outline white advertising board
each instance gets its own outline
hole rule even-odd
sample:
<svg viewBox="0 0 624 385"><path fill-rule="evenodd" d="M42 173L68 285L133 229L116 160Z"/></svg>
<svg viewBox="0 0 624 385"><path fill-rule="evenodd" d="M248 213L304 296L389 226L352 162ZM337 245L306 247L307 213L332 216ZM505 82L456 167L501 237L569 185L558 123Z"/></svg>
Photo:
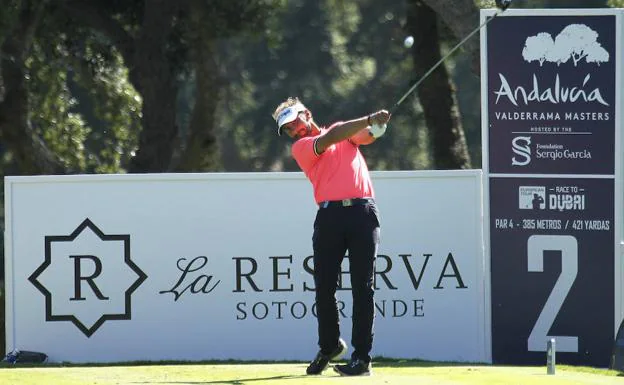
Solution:
<svg viewBox="0 0 624 385"><path fill-rule="evenodd" d="M310 184L301 173L92 175L5 177L6 223L5 241L7 350L18 349L45 352L51 362L102 362L228 359L259 360L309 360L317 351L311 253L312 226L316 209ZM482 237L481 170L372 172L383 226L376 268L376 314L373 356L473 362L490 362L489 296ZM347 258L337 296L341 307L341 335L349 342L351 309Z"/></svg>

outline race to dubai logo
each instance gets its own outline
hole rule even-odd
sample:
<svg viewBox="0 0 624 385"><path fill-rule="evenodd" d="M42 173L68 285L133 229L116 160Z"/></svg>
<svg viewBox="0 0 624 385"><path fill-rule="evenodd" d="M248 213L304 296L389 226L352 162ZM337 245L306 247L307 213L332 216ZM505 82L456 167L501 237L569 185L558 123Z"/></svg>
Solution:
<svg viewBox="0 0 624 385"><path fill-rule="evenodd" d="M601 63L608 62L610 57L608 52L598 41L598 33L584 24L572 24L567 26L553 39L552 35L546 32L541 32L534 36L529 36L526 40L522 55L525 61L529 62L538 61L541 67L545 62L555 63L558 66L571 60L575 68L584 58L586 63L596 63L599 67Z"/></svg>
<svg viewBox="0 0 624 385"><path fill-rule="evenodd" d="M545 209L546 187L542 186L519 186L519 191L518 195L519 199L519 209L524 209L541 210Z"/></svg>
<svg viewBox="0 0 624 385"><path fill-rule="evenodd" d="M610 54L598 41L599 34L585 24L569 24L554 39L551 34L546 32L540 32L535 35L527 37L522 50L522 58L529 63L537 62L541 68L546 63L554 63L560 69L564 63L571 62L575 68L581 63L595 64L594 68L599 67L610 60ZM606 107L610 106L601 93L600 88L594 85L591 78L591 73L587 73L583 76L577 73L573 76L570 84L557 73L552 80L539 79L537 75L533 74L530 85L514 85L510 83L503 73L498 73L501 82L499 89L494 91L496 98L495 104L498 104L501 98L505 98L515 106L546 102L551 104L572 103L598 103Z"/></svg>
<svg viewBox="0 0 624 385"><path fill-rule="evenodd" d="M28 279L45 297L45 321L70 321L89 338L106 320L131 320L131 297L134 291L147 279L147 275L130 259L130 234L106 235L90 219L86 218L70 235L59 235L45 236L45 260L32 274Z"/></svg>

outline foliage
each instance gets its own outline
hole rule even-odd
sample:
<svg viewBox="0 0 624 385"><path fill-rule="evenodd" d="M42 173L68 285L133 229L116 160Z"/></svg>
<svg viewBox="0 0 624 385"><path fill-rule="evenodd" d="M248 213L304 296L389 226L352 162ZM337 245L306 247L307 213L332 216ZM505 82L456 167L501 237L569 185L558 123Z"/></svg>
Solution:
<svg viewBox="0 0 624 385"><path fill-rule="evenodd" d="M111 173L123 171L134 154L138 145L138 134L140 130L141 106L142 98L128 81L128 70L124 65L121 55L114 47L110 47L94 39L90 39L85 42L83 55L73 58L72 86L75 94L85 94L82 100L84 104L83 110L86 119L94 129L89 132L84 144L90 149L87 160L88 171L98 173ZM110 57L103 56L103 52L110 53Z"/></svg>
<svg viewBox="0 0 624 385"><path fill-rule="evenodd" d="M0 48L5 38L16 23L19 7L21 0L0 0L0 9L2 9L2 13L0 13Z"/></svg>
<svg viewBox="0 0 624 385"><path fill-rule="evenodd" d="M101 36L73 24L60 9L50 8L49 13L39 24L25 64L26 83L29 91L29 121L35 131L43 140L49 149L59 157L69 172L120 172L136 147L140 127L141 99L127 81L127 70L119 54L111 45L104 42ZM10 163L12 158L10 150L5 148L4 159ZM11 1L14 6L8 9L16 15L19 2Z"/></svg>
<svg viewBox="0 0 624 385"><path fill-rule="evenodd" d="M289 96L298 96L312 110L315 121L322 126L337 120L355 118L390 105L409 85L411 66L410 57L403 46L404 2L344 1L325 0L317 3L300 1L289 2L288 7L274 17L278 20L270 25L273 39L263 38L258 41L229 40L223 47L224 69L223 76L230 87L224 92L220 116L220 138L224 148L223 162L226 169L269 170L279 169L298 170L288 151L290 141L275 135L275 124L270 115L278 104ZM364 149L370 166L376 169L398 169L427 168L428 158L422 127L416 105L412 100L394 117L391 130L375 145ZM293 25L309 25L311 28L292 28Z"/></svg>
<svg viewBox="0 0 624 385"><path fill-rule="evenodd" d="M42 42L36 41L31 50L31 55L26 62L28 70L28 85L31 96L30 120L35 130L49 145L52 150L57 153L65 165L70 169L81 170L85 168L85 161L83 143L88 131L84 121L80 115L71 111L77 103L70 93L67 82L68 73L63 57L65 53L61 45L56 42Z"/></svg>
<svg viewBox="0 0 624 385"><path fill-rule="evenodd" d="M219 102L215 122L205 122L206 127L213 125L221 151L221 163L211 169L233 171L298 170L288 153L289 141L272 135L274 123L269 115L277 104L287 96L298 95L311 108L318 123L327 124L338 119L349 119L392 104L413 82L410 54L401 44L405 36L405 0L380 2L361 0L307 2L302 0L204 1L205 17L202 25L210 30L219 45L218 63L221 88L215 96ZM133 64L118 45L118 41L103 28L86 24L64 14L61 2L51 4L39 28L27 62L33 127L68 168L77 172L123 172L138 149L138 137L143 127L142 96L130 80ZM412 95L394 117L388 134L374 146L364 148L371 167L377 169L423 169L431 166L427 135L417 98ZM182 7L182 11L170 18L173 31L166 50L179 87L175 108L178 136L187 140L196 93L198 89L191 59L198 47L199 35L188 21L190 11ZM471 97L478 91L478 80L470 73L468 60L459 53L445 63L453 72L468 141L477 167L480 154L480 108L478 98ZM94 0L91 4L135 39L139 37L144 21L144 0L120 1ZM513 7L596 6L605 5L607 1L584 1L516 0ZM15 25L17 12L23 0L3 0L5 12L0 17L0 40ZM475 0L480 7L494 7L494 0ZM449 46L457 40L443 29ZM608 5L621 5L621 0L611 0ZM10 151L3 156L10 162Z"/></svg>

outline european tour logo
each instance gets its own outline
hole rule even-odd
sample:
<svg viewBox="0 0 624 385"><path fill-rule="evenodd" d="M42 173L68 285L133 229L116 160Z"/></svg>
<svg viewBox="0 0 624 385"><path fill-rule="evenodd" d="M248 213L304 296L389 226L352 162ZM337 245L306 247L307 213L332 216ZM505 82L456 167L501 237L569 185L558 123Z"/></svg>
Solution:
<svg viewBox="0 0 624 385"><path fill-rule="evenodd" d="M90 338L107 320L131 320L131 297L134 291L147 279L147 275L131 260L130 249L130 234L107 235L87 217L71 234L45 236L44 262L36 269L28 279L45 297L45 321L70 321L84 334Z"/></svg>
<svg viewBox="0 0 624 385"><path fill-rule="evenodd" d="M582 64L598 66L610 60L609 52L599 43L599 34L584 24L569 24L554 39L551 34L546 32L540 32L533 36L527 37L522 52L523 59L529 63L537 62L541 68L548 63L560 67L564 65L572 65L576 67ZM505 98L515 106L522 104L526 105L544 102L555 104L583 102L584 103L598 103L604 106L609 106L598 87L592 85L591 74L589 73L570 84L564 84L557 73L551 83L544 83L533 73L531 85L512 85L503 74L499 72L500 88L494 92L496 99L495 103L498 104L501 98Z"/></svg>

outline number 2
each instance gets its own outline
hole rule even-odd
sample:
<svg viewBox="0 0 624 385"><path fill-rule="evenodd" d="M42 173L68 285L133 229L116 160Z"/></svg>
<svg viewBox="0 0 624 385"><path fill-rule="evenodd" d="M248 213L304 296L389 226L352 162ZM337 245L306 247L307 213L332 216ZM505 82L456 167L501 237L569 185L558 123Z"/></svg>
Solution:
<svg viewBox="0 0 624 385"><path fill-rule="evenodd" d="M561 251L561 272L547 300L542 309L528 338L528 351L546 351L547 341L552 338L556 338L556 350L563 352L578 352L578 336L551 336L547 335L578 273L578 244L575 237L567 235L531 235L528 240L528 272L543 272L544 250Z"/></svg>

